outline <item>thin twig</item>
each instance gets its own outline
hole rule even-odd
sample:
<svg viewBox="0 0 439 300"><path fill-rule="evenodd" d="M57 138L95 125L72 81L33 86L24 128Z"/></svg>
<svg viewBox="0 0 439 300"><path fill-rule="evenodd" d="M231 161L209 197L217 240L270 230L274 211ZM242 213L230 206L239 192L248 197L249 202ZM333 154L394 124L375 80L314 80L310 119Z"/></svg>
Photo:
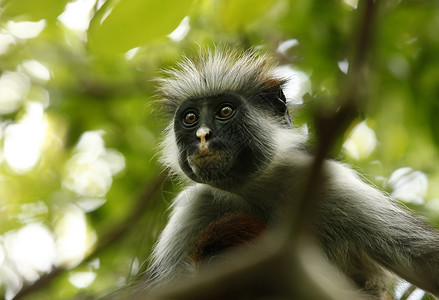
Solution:
<svg viewBox="0 0 439 300"><path fill-rule="evenodd" d="M349 73L346 78L345 85L338 98L339 109L331 115L326 111L322 114L318 114L316 117L318 140L316 155L311 166L311 171L307 185L304 190L300 204L296 214L292 219L294 223L292 227L291 238L295 239L300 235L306 233L308 220L318 204L318 197L316 197L321 180L321 171L325 159L333 147L337 138L345 131L347 127L358 114L358 110L366 103L366 99L361 92L365 85L364 71L367 64L367 55L372 43L371 43L376 6L373 0L359 1L366 6L357 9L362 13L362 18L358 33L358 38L353 44L353 50Z"/></svg>

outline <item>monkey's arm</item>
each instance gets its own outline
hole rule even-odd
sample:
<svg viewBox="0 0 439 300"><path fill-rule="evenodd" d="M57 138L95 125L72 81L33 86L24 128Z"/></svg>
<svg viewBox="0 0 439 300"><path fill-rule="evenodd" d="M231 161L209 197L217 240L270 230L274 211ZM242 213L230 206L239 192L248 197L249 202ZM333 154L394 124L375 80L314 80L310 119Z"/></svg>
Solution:
<svg viewBox="0 0 439 300"><path fill-rule="evenodd" d="M324 221L321 228L323 240L332 247L339 247L339 249L329 251L340 254L346 253L341 247L346 247L352 252L364 251L367 255L398 275L419 287L439 296L439 232L397 205L390 199L377 190L362 181L352 170L338 163L330 162L330 166L324 171L328 173L328 187L329 201L321 200L321 212Z"/></svg>
<svg viewBox="0 0 439 300"><path fill-rule="evenodd" d="M200 233L214 221L226 215L236 213L245 213L249 211L244 201L236 196L215 190L210 187L205 185L198 184L189 187L179 194L173 203L171 216L154 249L151 258L151 264L148 274L148 285L152 287L165 285L170 282L193 275L195 268L194 262L192 258L195 245L200 236Z"/></svg>

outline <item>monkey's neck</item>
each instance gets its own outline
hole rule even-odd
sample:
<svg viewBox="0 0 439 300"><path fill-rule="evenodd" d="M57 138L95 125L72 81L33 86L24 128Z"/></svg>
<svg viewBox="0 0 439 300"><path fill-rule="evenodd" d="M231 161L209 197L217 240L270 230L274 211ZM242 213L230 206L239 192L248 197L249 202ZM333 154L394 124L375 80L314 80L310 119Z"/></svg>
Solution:
<svg viewBox="0 0 439 300"><path fill-rule="evenodd" d="M258 175L250 179L245 183L237 187L234 192L242 197L249 204L251 208L272 219L283 214L283 208L290 207L294 210L295 199L300 199L303 193L303 189L308 179L307 175L310 169L309 167L314 158L304 151L292 148L287 156L279 157L275 157L272 162L265 167Z"/></svg>

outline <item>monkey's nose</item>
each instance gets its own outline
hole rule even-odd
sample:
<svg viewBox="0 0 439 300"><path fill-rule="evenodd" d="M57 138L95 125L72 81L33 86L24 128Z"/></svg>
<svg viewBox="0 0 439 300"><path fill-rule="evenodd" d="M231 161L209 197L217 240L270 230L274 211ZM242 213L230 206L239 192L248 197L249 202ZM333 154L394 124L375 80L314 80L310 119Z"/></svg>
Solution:
<svg viewBox="0 0 439 300"><path fill-rule="evenodd" d="M210 129L203 127L202 127L197 130L196 135L200 140L202 146L205 146L207 138L211 135Z"/></svg>

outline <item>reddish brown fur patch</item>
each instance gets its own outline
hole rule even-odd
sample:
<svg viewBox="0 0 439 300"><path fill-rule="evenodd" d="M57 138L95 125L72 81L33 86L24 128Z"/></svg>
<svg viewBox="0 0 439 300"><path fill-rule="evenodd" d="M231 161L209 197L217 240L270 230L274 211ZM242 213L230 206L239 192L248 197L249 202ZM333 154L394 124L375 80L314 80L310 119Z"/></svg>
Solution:
<svg viewBox="0 0 439 300"><path fill-rule="evenodd" d="M240 213L226 216L213 222L201 233L200 237L194 246L194 251L191 258L196 262L204 261L230 248L247 244L259 237L266 231L266 226L264 223L250 215Z"/></svg>
<svg viewBox="0 0 439 300"><path fill-rule="evenodd" d="M285 81L281 79L277 78L270 78L266 80L265 81L263 85L268 88L274 87L276 86L280 86L285 83Z"/></svg>

